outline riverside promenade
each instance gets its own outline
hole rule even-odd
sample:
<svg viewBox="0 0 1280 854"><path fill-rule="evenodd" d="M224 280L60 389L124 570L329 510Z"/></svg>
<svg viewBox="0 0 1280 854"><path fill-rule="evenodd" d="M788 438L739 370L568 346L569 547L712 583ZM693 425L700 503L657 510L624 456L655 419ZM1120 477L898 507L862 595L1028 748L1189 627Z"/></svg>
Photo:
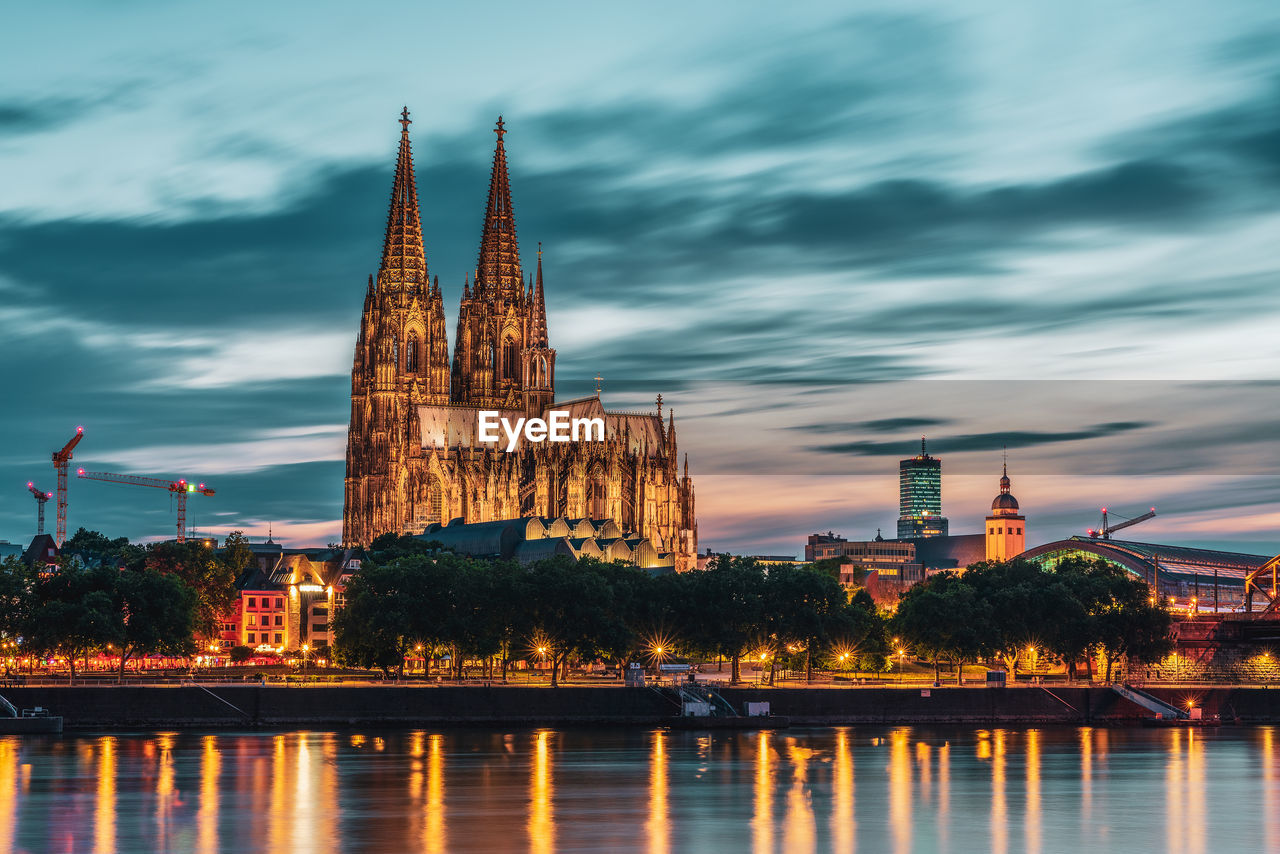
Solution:
<svg viewBox="0 0 1280 854"><path fill-rule="evenodd" d="M564 686L556 688L525 686L366 684L263 685L213 682L160 685L28 686L5 688L3 694L18 708L42 707L63 718L68 729L297 727L542 726L659 726L670 722L680 713L671 691L617 686ZM774 715L787 717L792 725L915 724L1035 725L1040 724L1136 724L1152 715L1105 686L995 687L722 688L719 693L739 710L747 702L768 702ZM1280 723L1280 690L1256 687L1148 688L1171 705L1199 707L1206 719L1220 718L1224 724Z"/></svg>

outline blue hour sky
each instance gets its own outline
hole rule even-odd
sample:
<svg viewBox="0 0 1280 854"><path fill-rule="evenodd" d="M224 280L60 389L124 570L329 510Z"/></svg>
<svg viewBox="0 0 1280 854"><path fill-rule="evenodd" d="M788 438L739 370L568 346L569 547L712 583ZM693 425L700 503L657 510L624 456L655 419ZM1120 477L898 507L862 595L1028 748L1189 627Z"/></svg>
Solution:
<svg viewBox="0 0 1280 854"><path fill-rule="evenodd" d="M1280 295L1280 9L1272 3L1118 3L178 4L29 4L7 11L0 39L0 353L5 367L0 538L25 542L35 527L27 480L54 488L49 454L83 423L77 466L207 480L219 494L190 502L197 526L316 545L339 538L351 347L367 275L376 269L402 105L409 105L429 267L443 285L450 323L478 245L495 117L506 117L516 218L526 261L544 243L550 330L562 397L583 393L603 374L606 405L630 409L670 401L697 486L701 545L750 552L795 553L812 530L870 537L896 520L896 460L913 452L923 432L944 462L944 508L956 533L980 529L1005 449L1034 543L1090 528L1102 503L1133 516L1155 503L1162 513L1134 536L1275 554L1280 548L1280 467L1276 455ZM172 534L172 511L163 492L72 481L70 522L139 540Z"/></svg>

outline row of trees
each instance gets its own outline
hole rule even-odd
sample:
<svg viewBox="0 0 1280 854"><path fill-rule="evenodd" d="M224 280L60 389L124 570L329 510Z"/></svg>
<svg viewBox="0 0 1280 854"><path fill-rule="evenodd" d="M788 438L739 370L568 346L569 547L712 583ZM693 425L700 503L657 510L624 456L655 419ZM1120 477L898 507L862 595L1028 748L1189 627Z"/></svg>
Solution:
<svg viewBox="0 0 1280 854"><path fill-rule="evenodd" d="M1145 582L1105 562L1068 558L1049 571L1023 560L977 564L963 573L941 573L906 591L892 614L878 610L864 590L848 595L830 567L763 566L750 559L722 557L703 572L655 576L629 566L557 558L527 566L459 557L412 538L383 537L347 592L347 608L335 618L337 657L351 666L400 670L415 649L424 660L447 650L454 675L461 678L465 659L479 659L505 677L513 660L535 658L550 662L554 685L570 659L622 662L679 656L728 659L735 683L748 654L767 662L770 682L779 666L803 669L809 678L816 663L835 670L883 670L891 653L900 650L932 663L938 680L942 663L1002 661L1013 675L1025 650L1062 661L1072 680L1081 661L1090 669L1097 653L1105 657L1108 682L1116 660L1155 661L1171 651L1169 612L1153 600Z"/></svg>
<svg viewBox="0 0 1280 854"><path fill-rule="evenodd" d="M722 557L703 572L654 576L638 568L586 559L553 558L526 567L511 562L478 561L444 552L408 537L377 540L372 557L346 588L347 605L334 619L336 652L340 661L352 666L402 670L405 658L420 647L428 654L447 649L455 676L461 677L464 659L480 659L505 678L513 660L542 659L549 662L554 685L571 659L623 662L660 659L677 654L729 660L733 681L738 681L743 657L763 651L773 673L779 658L810 671L817 657L829 655L845 666L879 666L886 650L884 620L865 591L850 597L831 574L806 568L764 567L750 559Z"/></svg>
<svg viewBox="0 0 1280 854"><path fill-rule="evenodd" d="M1079 661L1085 661L1091 677L1094 657L1101 653L1106 663L1105 680L1111 682L1114 663L1122 658L1145 663L1161 659L1172 650L1170 613L1155 600L1144 581L1101 560L1066 558L1049 571L1026 560L975 564L962 574L942 573L908 590L901 599L892 620L893 631L920 657L933 663L937 680L940 663L1000 659L1014 675L1020 655L1028 648L1064 662L1069 679L1074 679Z"/></svg>
<svg viewBox="0 0 1280 854"><path fill-rule="evenodd" d="M148 654L191 655L196 633L216 638L220 619L234 608L237 595L234 579L253 560L245 539L238 532L229 536L224 551L217 553L200 541L159 543L144 547L81 528L63 544L63 557L56 572L40 573L12 557L0 564L0 636L12 645L21 640L21 654L65 656L74 677L77 663L100 651L119 655L121 676L129 659Z"/></svg>

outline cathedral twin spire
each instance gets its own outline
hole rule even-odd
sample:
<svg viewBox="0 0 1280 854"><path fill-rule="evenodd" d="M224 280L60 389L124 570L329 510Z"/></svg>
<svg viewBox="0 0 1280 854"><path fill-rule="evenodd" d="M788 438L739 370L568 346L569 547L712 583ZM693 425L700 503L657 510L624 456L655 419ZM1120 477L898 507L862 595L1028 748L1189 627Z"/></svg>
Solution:
<svg viewBox="0 0 1280 854"><path fill-rule="evenodd" d="M438 368L446 375L444 392L452 402L509 408L546 406L553 400L554 350L549 349L540 248L536 282L530 281L526 290L520 263L504 139L506 131L503 119L499 117L481 240L473 279L469 273L464 285L451 371L447 345L423 347L406 338L396 349L416 358L425 353L427 363L411 365L414 372L434 374ZM381 263L377 279L365 303L381 304L395 294L426 294L429 315L442 314L438 281L433 288L429 280L409 134L410 119L406 106L399 120L402 126ZM410 321L395 336L401 338L417 326ZM409 365L397 355L397 364Z"/></svg>
<svg viewBox="0 0 1280 854"><path fill-rule="evenodd" d="M379 274L379 287L409 286L413 289L428 282L419 206L408 127L412 123L406 106L401 115L402 129L389 209L387 226Z"/></svg>
<svg viewBox="0 0 1280 854"><path fill-rule="evenodd" d="M495 289L509 294L512 290L521 290L523 285L512 205L504 138L506 132L501 115L494 130L497 137L491 172L491 176L475 280L476 295Z"/></svg>

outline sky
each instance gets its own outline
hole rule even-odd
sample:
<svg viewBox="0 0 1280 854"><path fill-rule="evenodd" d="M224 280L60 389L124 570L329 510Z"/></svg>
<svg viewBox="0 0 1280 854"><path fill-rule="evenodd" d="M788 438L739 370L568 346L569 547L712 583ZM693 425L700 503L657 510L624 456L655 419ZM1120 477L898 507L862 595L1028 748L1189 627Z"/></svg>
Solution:
<svg viewBox="0 0 1280 854"><path fill-rule="evenodd" d="M73 468L208 481L217 495L191 498L188 517L200 530L316 546L339 539L350 363L367 276L377 268L403 105L409 108L429 270L442 281L451 336L464 275L475 264L497 116L504 115L517 226L526 262L543 243L550 333L562 399L590 392L599 373L609 408L672 407L696 485L700 546L748 553L799 554L808 533L831 530L856 539L895 529L898 459L914 453L923 434L944 465L944 508L954 534L981 530L1005 455L1033 545L1096 527L1102 504L1127 517L1158 507L1133 538L1273 554L1280 551L1280 335L1280 7L1268 2L1018 4L987 2L795 3L175 4L138 2L29 4L8 11L0 42L0 355L5 371L0 481L0 538L22 543L34 535L35 509L25 483L55 488L50 454L84 425ZM72 479L68 523L144 541L173 535L173 505L165 492Z"/></svg>

